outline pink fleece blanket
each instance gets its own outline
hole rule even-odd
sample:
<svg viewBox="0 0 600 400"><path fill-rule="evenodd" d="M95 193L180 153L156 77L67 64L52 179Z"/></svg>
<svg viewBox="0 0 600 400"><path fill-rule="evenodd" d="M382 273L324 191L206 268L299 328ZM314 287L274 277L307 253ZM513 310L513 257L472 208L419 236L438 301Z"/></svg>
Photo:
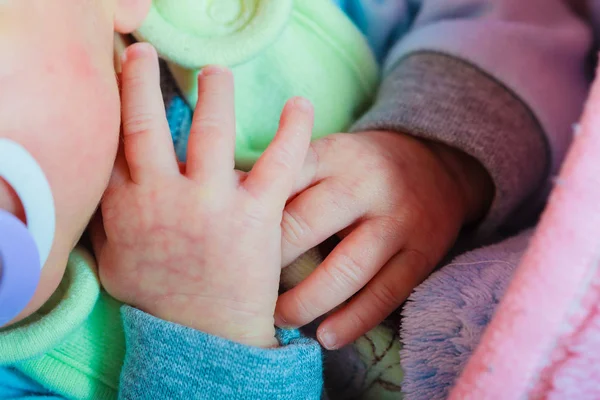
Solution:
<svg viewBox="0 0 600 400"><path fill-rule="evenodd" d="M596 80L593 86L576 136L543 216L530 245L493 319L450 396L453 400L520 399L600 399L600 271L598 267L600 263L600 81Z"/></svg>

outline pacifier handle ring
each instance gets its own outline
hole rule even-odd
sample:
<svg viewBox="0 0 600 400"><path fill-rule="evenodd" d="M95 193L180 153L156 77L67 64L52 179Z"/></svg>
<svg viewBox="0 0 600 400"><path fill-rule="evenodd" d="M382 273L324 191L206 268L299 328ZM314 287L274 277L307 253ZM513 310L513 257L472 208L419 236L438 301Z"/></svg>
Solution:
<svg viewBox="0 0 600 400"><path fill-rule="evenodd" d="M18 316L31 300L36 290L40 280L41 272L39 255L36 243L25 224L9 212L0 209L0 327L6 324Z"/></svg>
<svg viewBox="0 0 600 400"><path fill-rule="evenodd" d="M33 297L40 281L41 271L51 251L55 232L55 207L51 189L41 167L22 145L5 138L0 138L0 175L14 190L22 203L27 221L27 225L6 210L0 210L0 326L5 325L19 315Z"/></svg>
<svg viewBox="0 0 600 400"><path fill-rule="evenodd" d="M49 184L41 167L23 146L11 140L4 138L0 138L0 175L14 190L22 203L26 217L27 227L37 246L39 258L39 268L43 268L51 250L54 238L56 221L53 195Z"/></svg>

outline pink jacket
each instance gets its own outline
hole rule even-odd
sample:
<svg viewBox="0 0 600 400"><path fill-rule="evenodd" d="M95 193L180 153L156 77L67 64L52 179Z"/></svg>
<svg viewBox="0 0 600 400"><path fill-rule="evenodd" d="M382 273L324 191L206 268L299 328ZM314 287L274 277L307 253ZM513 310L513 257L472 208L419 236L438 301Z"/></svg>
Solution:
<svg viewBox="0 0 600 400"><path fill-rule="evenodd" d="M567 157L547 208L511 283L480 343L451 393L450 398L455 400L516 399L600 399L600 121L600 79L593 86L576 137Z"/></svg>

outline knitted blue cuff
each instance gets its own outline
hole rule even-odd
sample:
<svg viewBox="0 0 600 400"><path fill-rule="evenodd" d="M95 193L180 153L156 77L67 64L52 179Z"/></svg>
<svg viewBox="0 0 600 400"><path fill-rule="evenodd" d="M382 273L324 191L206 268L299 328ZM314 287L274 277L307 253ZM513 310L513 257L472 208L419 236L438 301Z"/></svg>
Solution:
<svg viewBox="0 0 600 400"><path fill-rule="evenodd" d="M127 353L121 377L119 397L123 399L265 399L319 399L323 390L321 348L316 341L302 337L297 331L279 331L278 334L282 347L274 349L262 349L243 345L175 324L164 321L131 307L123 306L122 311L127 344Z"/></svg>

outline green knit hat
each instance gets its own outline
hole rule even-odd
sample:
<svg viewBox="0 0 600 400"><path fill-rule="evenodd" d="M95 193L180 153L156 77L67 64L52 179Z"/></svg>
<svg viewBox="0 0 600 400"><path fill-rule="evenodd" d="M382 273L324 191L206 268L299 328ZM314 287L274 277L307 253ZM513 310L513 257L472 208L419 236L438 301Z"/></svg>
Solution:
<svg viewBox="0 0 600 400"><path fill-rule="evenodd" d="M280 113L286 101L293 96L305 96L315 105L314 138L345 130L371 104L378 82L378 66L365 39L353 24L331 0L154 0L145 24L134 35L140 40L150 42L168 63L183 94L191 106L195 106L197 99L197 76L200 69L210 63L231 67L236 81L237 140L236 159L239 168L249 169L272 139L276 131Z"/></svg>

